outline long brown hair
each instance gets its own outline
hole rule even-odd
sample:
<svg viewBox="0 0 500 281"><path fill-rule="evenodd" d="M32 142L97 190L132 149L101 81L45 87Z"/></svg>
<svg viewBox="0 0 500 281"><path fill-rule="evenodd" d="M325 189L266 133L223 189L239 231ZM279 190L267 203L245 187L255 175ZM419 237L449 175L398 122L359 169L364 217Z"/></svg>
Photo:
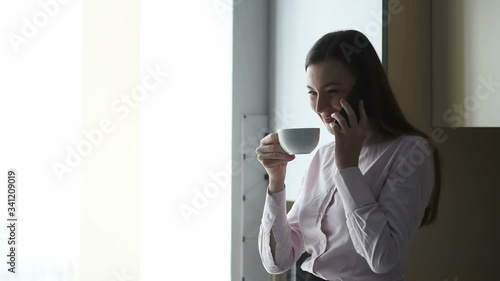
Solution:
<svg viewBox="0 0 500 281"><path fill-rule="evenodd" d="M305 65L305 70L310 65L333 59L342 62L352 73L356 77L356 81L365 89L362 93L366 111L378 131L387 138L394 138L404 135L417 135L426 139L431 146L433 152L434 168L434 185L430 200L423 217L420 226L429 225L435 221L437 216L441 185L441 166L440 157L435 143L431 138L408 122L400 108L394 96L384 69L374 48L366 36L357 30L340 30L323 35L313 46L307 54Z"/></svg>

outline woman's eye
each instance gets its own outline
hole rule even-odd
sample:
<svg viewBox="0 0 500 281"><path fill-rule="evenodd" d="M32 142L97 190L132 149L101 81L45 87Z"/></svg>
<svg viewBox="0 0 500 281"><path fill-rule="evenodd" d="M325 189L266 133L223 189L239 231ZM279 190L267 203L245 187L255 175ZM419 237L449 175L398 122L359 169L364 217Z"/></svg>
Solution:
<svg viewBox="0 0 500 281"><path fill-rule="evenodd" d="M316 95L316 93L312 91L309 91L308 94L312 96Z"/></svg>
<svg viewBox="0 0 500 281"><path fill-rule="evenodd" d="M333 90L329 90L326 92L332 95L338 93L338 90L335 90L331 89Z"/></svg>

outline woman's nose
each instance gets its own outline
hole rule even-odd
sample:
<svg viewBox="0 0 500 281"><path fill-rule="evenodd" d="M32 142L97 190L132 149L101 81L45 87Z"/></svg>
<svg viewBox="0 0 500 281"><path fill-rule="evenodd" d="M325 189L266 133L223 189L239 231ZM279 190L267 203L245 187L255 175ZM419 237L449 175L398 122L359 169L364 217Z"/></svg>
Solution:
<svg viewBox="0 0 500 281"><path fill-rule="evenodd" d="M320 113L324 111L329 107L330 107L330 100L326 97L323 95L318 95L318 97L316 101L316 105L315 108L316 112Z"/></svg>

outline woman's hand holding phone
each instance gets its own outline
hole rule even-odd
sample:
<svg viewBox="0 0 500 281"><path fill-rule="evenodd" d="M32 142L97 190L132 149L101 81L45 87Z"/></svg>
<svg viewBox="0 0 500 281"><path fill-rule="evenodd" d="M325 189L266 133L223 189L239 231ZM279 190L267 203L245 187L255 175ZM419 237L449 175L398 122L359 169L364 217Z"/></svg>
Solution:
<svg viewBox="0 0 500 281"><path fill-rule="evenodd" d="M338 121L330 123L334 132L335 138L335 161L338 169L341 169L358 166L360 152L367 135L368 121L363 101L359 100L359 122L356 117L356 114L350 104L346 100L342 99L341 104L346 113L348 120L338 112L333 113L331 118L334 118ZM349 126L347 122L349 119Z"/></svg>

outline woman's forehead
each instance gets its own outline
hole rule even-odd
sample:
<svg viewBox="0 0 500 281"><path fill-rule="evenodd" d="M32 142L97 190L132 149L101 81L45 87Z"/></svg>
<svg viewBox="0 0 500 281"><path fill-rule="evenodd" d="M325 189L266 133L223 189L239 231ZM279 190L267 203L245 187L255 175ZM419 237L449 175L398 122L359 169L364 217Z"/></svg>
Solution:
<svg viewBox="0 0 500 281"><path fill-rule="evenodd" d="M338 61L333 60L329 60L318 63L309 65L307 69L307 77L308 85L312 87L322 87L326 83L349 84L354 78L350 72L344 64Z"/></svg>

